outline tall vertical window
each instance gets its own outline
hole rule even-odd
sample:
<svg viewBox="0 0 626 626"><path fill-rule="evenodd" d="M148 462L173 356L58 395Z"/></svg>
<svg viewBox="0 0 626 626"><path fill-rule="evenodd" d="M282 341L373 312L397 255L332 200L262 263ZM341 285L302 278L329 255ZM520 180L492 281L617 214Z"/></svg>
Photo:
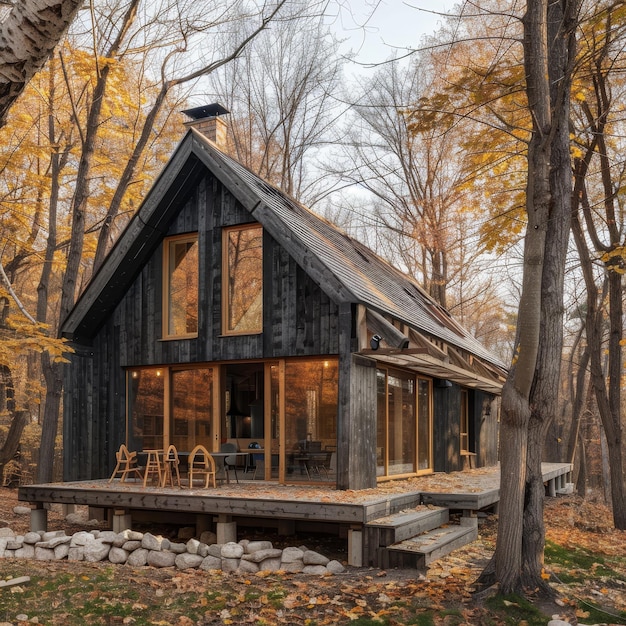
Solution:
<svg viewBox="0 0 626 626"><path fill-rule="evenodd" d="M468 404L468 391L462 388L461 393L460 439L460 449L461 453L465 453L469 452L469 427Z"/></svg>
<svg viewBox="0 0 626 626"><path fill-rule="evenodd" d="M128 445L132 450L160 449L164 447L164 397L165 379L167 375L167 370L156 368L142 368L129 371L127 377Z"/></svg>
<svg viewBox="0 0 626 626"><path fill-rule="evenodd" d="M224 290L223 299L223 333L228 334L246 334L262 332L263 270L263 250L262 245L263 233L262 226L248 226L225 230L223 245L224 254L223 269L224 274L223 279Z"/></svg>
<svg viewBox="0 0 626 626"><path fill-rule="evenodd" d="M167 239L164 243L164 313L163 318L164 328L163 337L183 337L197 335L198 329L198 236L194 234Z"/></svg>

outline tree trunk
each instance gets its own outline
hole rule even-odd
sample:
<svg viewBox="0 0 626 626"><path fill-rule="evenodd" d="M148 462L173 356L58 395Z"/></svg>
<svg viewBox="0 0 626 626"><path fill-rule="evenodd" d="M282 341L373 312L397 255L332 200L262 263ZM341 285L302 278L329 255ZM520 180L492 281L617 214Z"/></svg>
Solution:
<svg viewBox="0 0 626 626"><path fill-rule="evenodd" d="M10 420L10 426L5 440L0 452L0 478L2 478L5 465L17 454L22 433L27 423L28 412L24 410L20 410L16 411L14 382L11 369L6 365L0 365L0 378L5 391L6 399L6 409L9 414Z"/></svg>
<svg viewBox="0 0 626 626"><path fill-rule="evenodd" d="M54 48L63 36L82 4L82 0L25 0L11 5L11 12L0 25L0 127L4 126L9 108L22 92L29 81L48 59Z"/></svg>
<svg viewBox="0 0 626 626"><path fill-rule="evenodd" d="M524 18L524 60L526 72L526 88L533 124L531 139L528 148L528 164L526 206L528 221L525 238L522 290L520 298L515 352L502 395L501 454L501 498L499 506L499 521L495 557L496 578L503 594L523 591L523 566L522 545L530 412L530 396L538 357L542 307L542 281L546 230L549 226L550 190L551 113L548 71L547 0L529 0Z"/></svg>
<svg viewBox="0 0 626 626"><path fill-rule="evenodd" d="M38 483L52 482L54 474L54 454L60 414L60 402L62 394L63 374L63 364L51 361L48 354L44 353L42 357L42 368L46 386L46 399L43 417L39 460L38 465Z"/></svg>
<svg viewBox="0 0 626 626"><path fill-rule="evenodd" d="M576 1L561 0L560 2L550 2L547 11L547 36L550 43L548 64L549 70L551 113L551 134L549 183L550 187L549 226L546 230L545 249L541 280L541 323L538 355L530 401L531 411L529 429L523 538L524 588L539 589L550 595L551 590L542 577L544 561L545 531L543 512L545 492L541 467L546 439L558 410L558 395L563 338L563 292L565 265L570 228L572 190L569 127L569 106L575 45L574 28L576 22L569 13ZM555 461L560 460L552 456L544 460ZM553 441L552 450L558 449Z"/></svg>

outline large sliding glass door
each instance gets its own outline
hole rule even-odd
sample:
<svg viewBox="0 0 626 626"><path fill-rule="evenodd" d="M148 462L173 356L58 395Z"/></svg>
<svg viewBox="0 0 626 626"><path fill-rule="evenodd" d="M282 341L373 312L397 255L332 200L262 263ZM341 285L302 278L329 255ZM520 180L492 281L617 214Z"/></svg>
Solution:
<svg viewBox="0 0 626 626"><path fill-rule="evenodd" d="M127 405L128 443L132 450L164 449L172 443L181 452L189 452L199 443L211 450L218 450L223 443L234 443L240 451L255 450L248 459L241 458L242 470L254 469L254 480L278 480L282 482L333 482L336 478L338 376L338 359L301 359L191 366L135 368L127 372ZM411 462L415 451L403 441L414 426L403 421L402 406L414 396L413 381L397 380L395 413L398 432L395 443L393 462L401 467Z"/></svg>
<svg viewBox="0 0 626 626"><path fill-rule="evenodd" d="M413 373L399 370L379 368L377 374L377 477L400 476L431 471L433 466L432 459L432 393L430 380L416 377Z"/></svg>

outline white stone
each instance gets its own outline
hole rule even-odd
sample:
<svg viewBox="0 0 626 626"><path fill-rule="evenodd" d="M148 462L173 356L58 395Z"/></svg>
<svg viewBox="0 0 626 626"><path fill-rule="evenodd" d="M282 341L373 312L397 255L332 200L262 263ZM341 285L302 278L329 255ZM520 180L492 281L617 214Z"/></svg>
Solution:
<svg viewBox="0 0 626 626"><path fill-rule="evenodd" d="M252 554L261 550L269 550L273 549L273 544L269 541L249 541L245 547L245 553Z"/></svg>
<svg viewBox="0 0 626 626"><path fill-rule="evenodd" d="M54 550L55 560L62 560L68 557L70 548L69 543L64 543L66 544L61 544L55 547Z"/></svg>
<svg viewBox="0 0 626 626"><path fill-rule="evenodd" d="M54 531L44 532L41 537L41 541L50 541L55 540L59 538L65 538L69 539L64 530L59 531Z"/></svg>
<svg viewBox="0 0 626 626"><path fill-rule="evenodd" d="M259 564L252 561L245 560L241 559L239 566L239 571L243 573L257 573L259 570Z"/></svg>
<svg viewBox="0 0 626 626"><path fill-rule="evenodd" d="M288 563L302 561L304 553L301 549L294 547L287 547L283 550L281 559L283 563Z"/></svg>
<svg viewBox="0 0 626 626"><path fill-rule="evenodd" d="M221 558L221 553L222 545L220 544L213 544L208 546L208 555L213 556L219 558Z"/></svg>
<svg viewBox="0 0 626 626"><path fill-rule="evenodd" d="M198 547L198 555L202 556L203 558L209 555L209 545L206 544L201 542L199 546Z"/></svg>
<svg viewBox="0 0 626 626"><path fill-rule="evenodd" d="M222 566L222 562L221 558L214 556L210 555L205 557L200 566L200 569L207 571L214 570L220 570Z"/></svg>
<svg viewBox="0 0 626 626"><path fill-rule="evenodd" d="M23 540L25 544L30 544L34 545L42 540L42 536L37 532L29 532L24 535L24 539Z"/></svg>
<svg viewBox="0 0 626 626"><path fill-rule="evenodd" d="M328 573L326 567L322 565L305 565L301 573L307 574L316 575L323 575Z"/></svg>
<svg viewBox="0 0 626 626"><path fill-rule="evenodd" d="M38 547L54 549L59 545L65 544L69 544L71 541L71 537L64 535L65 536L60 536L47 540L41 541L35 544L37 548Z"/></svg>
<svg viewBox="0 0 626 626"><path fill-rule="evenodd" d="M182 570L190 568L195 568L199 567L205 558L196 554L182 553L184 554L178 554L175 559L175 564L177 568Z"/></svg>
<svg viewBox="0 0 626 626"><path fill-rule="evenodd" d="M96 539L84 546L84 560L90 562L97 562L102 561L107 558L110 548L110 544L104 542L99 539Z"/></svg>
<svg viewBox="0 0 626 626"><path fill-rule="evenodd" d="M280 569L286 572L291 573L300 573L304 569L304 565L301 559L300 561L296 561L286 562L282 561L281 564Z"/></svg>
<svg viewBox="0 0 626 626"><path fill-rule="evenodd" d="M142 545L140 540L130 540L125 542L122 546L118 546L128 552L131 552L135 550L140 549Z"/></svg>
<svg viewBox="0 0 626 626"><path fill-rule="evenodd" d="M22 506L18 505L13 508L13 512L17 515L30 515L31 511L31 507Z"/></svg>
<svg viewBox="0 0 626 626"><path fill-rule="evenodd" d="M281 568L281 561L280 556L276 558L268 558L264 560L260 563L260 571L279 571Z"/></svg>
<svg viewBox="0 0 626 626"><path fill-rule="evenodd" d="M42 561L48 561L55 560L55 554L54 550L49 548L43 547L35 547L35 559Z"/></svg>
<svg viewBox="0 0 626 626"><path fill-rule="evenodd" d="M156 567L169 567L174 566L176 557L175 553L159 550L149 550L147 560L147 564Z"/></svg>
<svg viewBox="0 0 626 626"><path fill-rule="evenodd" d="M345 571L345 567L339 561L335 560L331 560L326 566L326 568L329 572L334 574L339 573L341 573Z"/></svg>
<svg viewBox="0 0 626 626"><path fill-rule="evenodd" d="M139 567L147 565L147 559L149 552L146 548L139 548L130 553L128 557L127 564L134 567Z"/></svg>
<svg viewBox="0 0 626 626"><path fill-rule="evenodd" d="M156 551L161 550L163 541L162 537L157 537L150 533L145 533L142 539L142 547L149 550Z"/></svg>
<svg viewBox="0 0 626 626"><path fill-rule="evenodd" d="M14 531L9 528L0 528L0 536L1 538L14 537L15 535Z"/></svg>
<svg viewBox="0 0 626 626"><path fill-rule="evenodd" d="M187 551L186 544L180 543L170 543L168 550L176 554L182 554L186 552ZM207 555L203 555L203 557L205 556Z"/></svg>
<svg viewBox="0 0 626 626"><path fill-rule="evenodd" d="M92 534L85 531L80 531L74 534L71 539L70 545L71 547L80 546L84 546L94 541L95 540Z"/></svg>
<svg viewBox="0 0 626 626"><path fill-rule="evenodd" d="M15 550L14 557L19 558L33 559L35 555L35 549L34 545L30 544L24 544L21 548Z"/></svg>
<svg viewBox="0 0 626 626"><path fill-rule="evenodd" d="M74 547L70 546L69 548L67 557L69 561L84 561L84 546L76 546Z"/></svg>
<svg viewBox="0 0 626 626"><path fill-rule="evenodd" d="M559 619L553 619L548 622L547 626L571 626L569 623Z"/></svg>
<svg viewBox="0 0 626 626"><path fill-rule="evenodd" d="M118 533L111 531L101 531L98 536L98 540L109 545L113 544L117 537Z"/></svg>
<svg viewBox="0 0 626 626"><path fill-rule="evenodd" d="M242 559L252 562L260 563L269 558L281 560L282 552L280 549L268 548L266 549L262 549L252 553L243 555Z"/></svg>
<svg viewBox="0 0 626 626"><path fill-rule="evenodd" d="M239 559L244 553L244 548L240 545L236 543L232 542L228 542L222 546L221 551L221 557L228 559Z"/></svg>
<svg viewBox="0 0 626 626"><path fill-rule="evenodd" d="M321 565L325 566L329 563L329 559L323 555L311 550L304 551L303 559L304 565Z"/></svg>
<svg viewBox="0 0 626 626"><path fill-rule="evenodd" d="M221 561L221 567L224 572L235 572L238 570L240 563L240 559L236 558L228 558L224 557Z"/></svg>
<svg viewBox="0 0 626 626"><path fill-rule="evenodd" d="M187 541L186 546L187 552L190 554L197 554L200 543L197 539L193 538L192 538Z"/></svg>
<svg viewBox="0 0 626 626"><path fill-rule="evenodd" d="M129 556L128 552L120 547L113 546L110 550L108 557L109 561L114 564L122 564L127 562Z"/></svg>

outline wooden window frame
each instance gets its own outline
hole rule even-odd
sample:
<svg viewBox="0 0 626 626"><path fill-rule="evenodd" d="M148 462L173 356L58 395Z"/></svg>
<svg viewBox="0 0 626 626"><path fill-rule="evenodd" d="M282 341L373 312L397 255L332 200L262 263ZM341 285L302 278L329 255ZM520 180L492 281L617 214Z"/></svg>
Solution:
<svg viewBox="0 0 626 626"><path fill-rule="evenodd" d="M191 333L171 334L169 329L170 325L170 270L169 266L170 262L170 244L175 243L195 242L199 247L199 237L197 232L168 237L163 240L163 275L162 280L163 284L162 297L162 340L170 340L194 338L198 336L198 330ZM199 267L198 265L197 273L198 291L200 286ZM198 301L198 320L200 306Z"/></svg>

